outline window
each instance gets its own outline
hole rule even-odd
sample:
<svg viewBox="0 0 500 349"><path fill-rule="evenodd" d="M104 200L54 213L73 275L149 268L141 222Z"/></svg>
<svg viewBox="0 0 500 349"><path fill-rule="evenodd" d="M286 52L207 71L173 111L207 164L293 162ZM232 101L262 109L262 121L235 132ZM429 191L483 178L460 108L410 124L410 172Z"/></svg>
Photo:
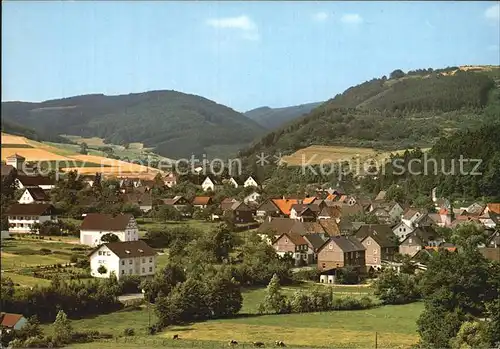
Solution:
<svg viewBox="0 0 500 349"><path fill-rule="evenodd" d="M373 254L377 254L378 250L376 249L374 249L373 252Z"/></svg>
<svg viewBox="0 0 500 349"><path fill-rule="evenodd" d="M129 264L133 264L133 260L131 259L129 259Z"/></svg>
<svg viewBox="0 0 500 349"><path fill-rule="evenodd" d="M285 243L288 243L288 239L285 239Z"/></svg>
<svg viewBox="0 0 500 349"><path fill-rule="evenodd" d="M412 238L410 238L409 241L410 245L412 242Z"/></svg>
<svg viewBox="0 0 500 349"><path fill-rule="evenodd" d="M121 263L121 265L125 265L125 260L122 260Z"/></svg>
<svg viewBox="0 0 500 349"><path fill-rule="evenodd" d="M111 255L110 251L107 251L106 255L109 256Z"/></svg>
<svg viewBox="0 0 500 349"><path fill-rule="evenodd" d="M151 256L149 259L150 264L151 263L153 262L153 258Z"/></svg>
<svg viewBox="0 0 500 349"><path fill-rule="evenodd" d="M374 262L378 262L378 258L376 257L374 257Z"/></svg>
<svg viewBox="0 0 500 349"><path fill-rule="evenodd" d="M150 266L149 268L149 272L152 272L153 271L153 267Z"/></svg>
<svg viewBox="0 0 500 349"><path fill-rule="evenodd" d="M98 251L98 255L101 256L102 255L102 251Z"/></svg>
<svg viewBox="0 0 500 349"><path fill-rule="evenodd" d="M332 250L333 250L333 244L331 244L333 243L329 244L329 249Z"/></svg>
<svg viewBox="0 0 500 349"><path fill-rule="evenodd" d="M125 270L122 270L121 273L123 276L125 274Z"/></svg>
<svg viewBox="0 0 500 349"><path fill-rule="evenodd" d="M371 241L369 240L367 240L367 245L371 245Z"/></svg>
<svg viewBox="0 0 500 349"><path fill-rule="evenodd" d="M144 258L142 258L142 263L146 263L146 259Z"/></svg>
<svg viewBox="0 0 500 349"><path fill-rule="evenodd" d="M322 263L322 267L323 269L326 268L326 263Z"/></svg>
<svg viewBox="0 0 500 349"><path fill-rule="evenodd" d="M142 273L145 273L145 268L143 266L142 271Z"/></svg>

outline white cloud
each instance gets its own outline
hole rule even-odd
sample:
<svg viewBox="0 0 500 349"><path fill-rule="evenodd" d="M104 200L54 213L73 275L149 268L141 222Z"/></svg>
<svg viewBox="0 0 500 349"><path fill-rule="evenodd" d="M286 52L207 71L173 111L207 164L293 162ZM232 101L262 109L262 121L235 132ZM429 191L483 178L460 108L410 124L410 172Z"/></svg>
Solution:
<svg viewBox="0 0 500 349"><path fill-rule="evenodd" d="M249 17L245 15L235 17L231 17L212 19L207 20L206 24L212 27L219 29L235 30L240 32L243 39L255 41L259 39L258 27Z"/></svg>
<svg viewBox="0 0 500 349"><path fill-rule="evenodd" d="M485 10L484 15L486 19L495 22L500 22L500 3L498 3L496 4L491 6Z"/></svg>
<svg viewBox="0 0 500 349"><path fill-rule="evenodd" d="M318 12L313 15L313 20L319 22L323 22L327 20L329 16L329 14L325 12Z"/></svg>
<svg viewBox="0 0 500 349"><path fill-rule="evenodd" d="M343 14L341 18L341 22L351 24L359 24L363 22L363 18L358 14Z"/></svg>

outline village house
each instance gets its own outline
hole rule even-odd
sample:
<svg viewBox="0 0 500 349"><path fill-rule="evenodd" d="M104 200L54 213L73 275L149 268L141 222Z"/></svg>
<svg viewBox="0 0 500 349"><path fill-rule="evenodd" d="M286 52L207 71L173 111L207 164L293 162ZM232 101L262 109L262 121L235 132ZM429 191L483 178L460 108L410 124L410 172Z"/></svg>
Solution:
<svg viewBox="0 0 500 349"><path fill-rule="evenodd" d="M371 267L379 269L382 267L382 262L393 262L395 254L399 251L398 240L396 236L393 232L390 225L378 224L370 224L361 226L355 235L366 249L365 254L365 259L367 267Z"/></svg>
<svg viewBox="0 0 500 349"><path fill-rule="evenodd" d="M131 193L127 193L123 195L124 199L124 202L135 205L139 207L141 211L146 213L152 210L153 206L153 198L151 192L148 191L146 192L135 191Z"/></svg>
<svg viewBox="0 0 500 349"><path fill-rule="evenodd" d="M422 215L427 213L415 208L408 208L401 217L401 222L405 223L406 225L411 227L414 226L414 222L418 220Z"/></svg>
<svg viewBox="0 0 500 349"><path fill-rule="evenodd" d="M486 258L493 261L500 261L500 230L495 230L497 231L493 231L487 240L485 245L480 247L479 246L479 250L483 255Z"/></svg>
<svg viewBox="0 0 500 349"><path fill-rule="evenodd" d="M312 263L313 259L313 251L309 249L308 243L301 235L289 232L282 234L274 241L272 245L278 255L282 257L286 255L290 255L295 261L296 265L304 264L308 264Z"/></svg>
<svg viewBox="0 0 500 349"><path fill-rule="evenodd" d="M141 240L136 241L116 242L106 243L98 246L89 254L91 274L94 277L105 278L109 278L112 272L119 279L125 276L132 276L132 275L144 277L153 276L156 271L156 251Z"/></svg>
<svg viewBox="0 0 500 349"><path fill-rule="evenodd" d="M251 176L249 176L245 181L243 185L245 188L248 187L258 187L258 184L256 180Z"/></svg>
<svg viewBox="0 0 500 349"><path fill-rule="evenodd" d="M223 215L230 216L234 223L249 223L254 222L253 215L253 210L249 206L242 202L236 201L232 202L221 202L221 208Z"/></svg>
<svg viewBox="0 0 500 349"><path fill-rule="evenodd" d="M290 232L292 228L297 221L293 220L289 218L277 217L273 218L272 217L262 223L258 228L258 232L262 234L273 234L275 238L285 233Z"/></svg>
<svg viewBox="0 0 500 349"><path fill-rule="evenodd" d="M5 213L8 217L9 227L9 233L31 233L31 230L34 224L42 224L45 222L57 222L57 217L55 209L51 204L31 203L33 204L14 204L9 207Z"/></svg>
<svg viewBox="0 0 500 349"><path fill-rule="evenodd" d="M1 165L1 178L3 179L8 176L14 176L19 172L14 166L10 165L8 165L2 162Z"/></svg>
<svg viewBox="0 0 500 349"><path fill-rule="evenodd" d="M208 196L198 196L194 197L192 204L193 207L200 209L205 209L207 206L212 204L212 198Z"/></svg>
<svg viewBox="0 0 500 349"><path fill-rule="evenodd" d="M376 202L384 202L385 200L386 195L386 191L380 191L377 195L374 200Z"/></svg>
<svg viewBox="0 0 500 349"><path fill-rule="evenodd" d="M82 245L86 245L94 247L100 245L102 236L110 233L116 235L121 242L130 241L137 241L139 237L139 232L137 224L134 218L131 214L121 214L117 215L94 213L90 213L85 216L80 228L80 242Z"/></svg>
<svg viewBox="0 0 500 349"><path fill-rule="evenodd" d="M0 315L0 336L4 330L8 333L10 331L15 330L13 331L18 331L22 329L27 323L28 321L22 314L18 314L1 312Z"/></svg>
<svg viewBox="0 0 500 349"><path fill-rule="evenodd" d="M402 222L401 222L397 224L392 228L393 233L397 236L400 241L402 241L405 237L416 229L416 228L412 226L408 226L406 223Z"/></svg>
<svg viewBox="0 0 500 349"><path fill-rule="evenodd" d="M182 196L178 195L173 198L165 199L163 199L163 204L166 205L172 206L178 210L182 212L186 210L190 205L190 203L187 199Z"/></svg>
<svg viewBox="0 0 500 349"><path fill-rule="evenodd" d="M323 245L328 238L326 238L324 234L312 233L313 234L309 234L303 235L304 240L308 243L309 250L309 255L312 255L312 260L309 264L313 263L317 263L317 254L319 250Z"/></svg>
<svg viewBox="0 0 500 349"><path fill-rule="evenodd" d="M341 268L348 266L352 266L361 270L365 270L366 266L365 261L365 248L355 237L349 236L335 236L329 238L318 251L317 258L318 269L322 271Z"/></svg>
<svg viewBox="0 0 500 349"><path fill-rule="evenodd" d="M305 204L293 204L290 210L290 218L293 219L301 221L315 221L317 216L319 212L319 207L318 205L310 204L309 205Z"/></svg>
<svg viewBox="0 0 500 349"><path fill-rule="evenodd" d="M6 158L6 165L16 169L19 172L24 172L25 168L25 161L26 159L22 156L16 153L12 155L11 155Z"/></svg>
<svg viewBox="0 0 500 349"><path fill-rule="evenodd" d="M18 201L21 204L43 203L50 203L50 198L46 191L45 191L39 187L32 187L34 188L29 187L31 188L26 188L25 190Z"/></svg>
<svg viewBox="0 0 500 349"><path fill-rule="evenodd" d="M419 251L429 245L435 244L437 236L436 232L433 227L418 227L412 232L407 235L401 242L399 246L399 253L405 255L413 256Z"/></svg>
<svg viewBox="0 0 500 349"><path fill-rule="evenodd" d="M246 204L250 204L254 205L258 203L258 201L261 196L262 195L255 191L245 197L243 200L244 203Z"/></svg>
<svg viewBox="0 0 500 349"><path fill-rule="evenodd" d="M177 176L173 173L171 172L166 175L163 180L165 185L170 188L176 185L177 185Z"/></svg>
<svg viewBox="0 0 500 349"><path fill-rule="evenodd" d="M341 213L339 208L335 206L325 206L320 212L317 217L318 220L329 219L334 219L338 222L340 221Z"/></svg>
<svg viewBox="0 0 500 349"><path fill-rule="evenodd" d="M266 217L278 217L283 214L282 213L279 207L275 204L273 200L268 200L259 205L256 211L256 219L259 221L264 221Z"/></svg>
<svg viewBox="0 0 500 349"><path fill-rule="evenodd" d="M224 179L222 180L222 184L224 185L228 185L234 187L234 188L238 188L240 185L237 180L233 177L229 177L231 178Z"/></svg>
<svg viewBox="0 0 500 349"><path fill-rule="evenodd" d="M217 189L215 188L220 186L220 183L216 180L215 179L210 177L211 176L207 176L202 183L201 186L204 192L205 191L214 191Z"/></svg>
<svg viewBox="0 0 500 349"><path fill-rule="evenodd" d="M298 199L289 199L283 198L281 199L272 199L272 202L277 206L280 211L280 215L284 217L289 217L290 215L292 206L296 204L300 204Z"/></svg>
<svg viewBox="0 0 500 349"><path fill-rule="evenodd" d="M373 202L369 207L369 212L377 216L382 217L388 221L386 222L397 222L400 218L404 211L403 207L398 203L393 201L391 202Z"/></svg>
<svg viewBox="0 0 500 349"><path fill-rule="evenodd" d="M30 188L34 188L38 187L44 190L49 190L55 188L55 181L46 176L36 175L18 175L15 180L16 185L20 189Z"/></svg>

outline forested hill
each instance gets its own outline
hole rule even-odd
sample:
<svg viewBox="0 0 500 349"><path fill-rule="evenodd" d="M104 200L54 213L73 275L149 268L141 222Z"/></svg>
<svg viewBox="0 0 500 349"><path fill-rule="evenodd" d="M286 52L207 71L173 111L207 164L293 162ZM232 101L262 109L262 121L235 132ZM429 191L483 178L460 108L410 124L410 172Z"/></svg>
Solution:
<svg viewBox="0 0 500 349"><path fill-rule="evenodd" d="M393 71L390 76L374 79L353 87L316 108L302 118L268 134L241 153L244 158L262 152L288 154L310 145L336 145L369 147L392 150L416 146L425 147L430 146L442 136L448 135L458 130L479 126L500 116L494 113L485 114L485 110L498 96L498 87L500 83L500 70L498 66L484 66L480 67L451 67L439 70L423 69L405 73L400 70Z"/></svg>
<svg viewBox="0 0 500 349"><path fill-rule="evenodd" d="M260 124L264 127L272 130L284 125L284 124L308 113L315 108L322 104L322 101L317 103L311 103L295 106L279 108L261 107L245 112L244 115Z"/></svg>
<svg viewBox="0 0 500 349"><path fill-rule="evenodd" d="M393 157L392 161L387 163L381 177L377 178L367 176L363 181L363 187L375 193L382 189L386 189L393 185L397 185L398 190L404 190L403 197L414 198L421 196L428 197L434 187L438 187L438 195L454 200L463 200L467 202L478 200L497 202L500 198L500 120L486 124L475 130L462 130L451 136L441 138L425 156L418 148ZM495 112L500 113L500 102ZM460 161L461 157L463 162L461 170ZM425 159L435 159L437 162L430 161ZM416 162L412 159L420 159ZM396 158L401 160L395 162ZM402 167L406 171L401 171Z"/></svg>
<svg viewBox="0 0 500 349"><path fill-rule="evenodd" d="M147 147L153 147L155 152L170 158L189 157L193 154L197 155L206 154L223 157L235 153L264 133L264 128L248 118L232 109L199 96L166 90L115 96L107 96L102 94L86 95L36 103L18 102L2 102L2 120L36 130L39 134L53 137L64 134L104 138L108 143L119 144L134 142L142 142Z"/></svg>
<svg viewBox="0 0 500 349"><path fill-rule="evenodd" d="M60 143L72 143L67 139L58 135L48 134L41 134L34 130L15 123L13 122L7 121L2 118L2 122L1 127L2 131L9 134L14 135L25 137L37 141L48 141Z"/></svg>

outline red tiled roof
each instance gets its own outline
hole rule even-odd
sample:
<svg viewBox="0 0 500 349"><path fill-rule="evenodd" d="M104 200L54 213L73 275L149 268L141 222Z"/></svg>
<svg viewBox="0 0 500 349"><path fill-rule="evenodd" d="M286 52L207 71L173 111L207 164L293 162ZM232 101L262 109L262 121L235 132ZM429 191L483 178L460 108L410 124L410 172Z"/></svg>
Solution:
<svg viewBox="0 0 500 349"><path fill-rule="evenodd" d="M487 203L488 210L497 214L500 214L500 203L489 203L488 205Z"/></svg>
<svg viewBox="0 0 500 349"><path fill-rule="evenodd" d="M305 198L303 201L303 204L307 204L305 205L313 203L316 199L316 197L307 197L309 198Z"/></svg>
<svg viewBox="0 0 500 349"><path fill-rule="evenodd" d="M298 200L296 199L272 199L273 203L278 207L283 214L287 215L291 214L290 213L291 208L293 205L298 203Z"/></svg>
<svg viewBox="0 0 500 349"><path fill-rule="evenodd" d="M195 197L192 204L195 205L207 205L210 203L211 197L207 196L199 196Z"/></svg>
<svg viewBox="0 0 500 349"><path fill-rule="evenodd" d="M1 316L1 326L9 328L13 328L17 323L20 319L24 318L22 314L4 313L2 312L0 316Z"/></svg>

